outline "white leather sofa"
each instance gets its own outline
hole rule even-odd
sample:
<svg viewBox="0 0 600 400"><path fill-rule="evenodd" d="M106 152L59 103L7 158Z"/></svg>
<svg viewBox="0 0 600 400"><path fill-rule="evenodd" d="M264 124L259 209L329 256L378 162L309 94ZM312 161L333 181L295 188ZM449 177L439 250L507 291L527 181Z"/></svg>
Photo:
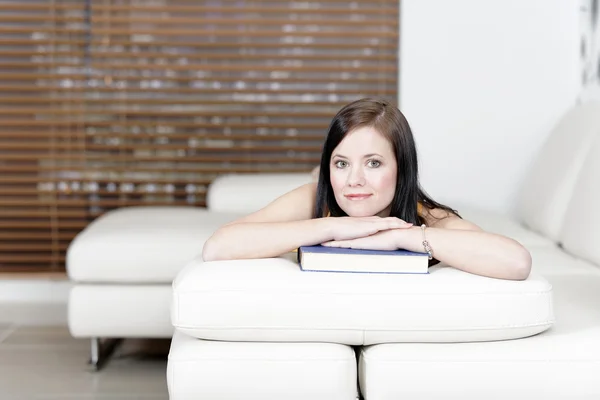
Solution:
<svg viewBox="0 0 600 400"><path fill-rule="evenodd" d="M189 208L133 208L114 211L95 221L74 240L67 257L68 274L75 283L69 303L69 323L73 336L90 338L171 337L176 327L169 363L169 388L172 399L197 398L354 398L359 391L368 400L407 398L439 399L458 398L494 398L600 399L600 287L600 115L598 103L575 107L561 120L537 158L522 191L517 220L453 203L462 215L490 231L513 237L529 248L533 257L533 275L524 282L502 281L465 274L439 265L427 278L436 278L435 285L407 285L403 288L427 302L428 313L416 313L414 308L380 310L373 302L357 301L350 290L363 288L363 299L375 295L353 281L346 281L337 294L320 277L299 287L297 272L285 258L253 261L202 263L198 258L204 240L221 224L264 205L280 194L311 179L309 175L266 175L222 176L209 188L208 210ZM304 289L321 285L320 298L334 299L321 316L301 314L315 307ZM437 289L444 287L444 278L453 294L471 294L474 301L455 302L455 307L445 307ZM328 322L337 328L327 336L314 327ZM296 327L295 332L274 330L275 322ZM353 309L364 318L359 323L342 310ZM269 269L278 274L271 280L260 279ZM464 317L463 334L457 324L456 316ZM384 318L403 310L401 320ZM98 361L98 340L93 340L94 358ZM478 320L489 329L472 329ZM303 293L303 301L289 295ZM458 305L469 311L461 314ZM279 290L281 301L272 290ZM303 330L302 323L312 325Z"/></svg>
<svg viewBox="0 0 600 400"><path fill-rule="evenodd" d="M367 400L401 399L506 399L529 398L560 399L600 399L600 209L594 205L600 204L600 105L590 104L571 111L554 130L533 167L521 197L519 221L478 210L456 206L462 214L488 230L516 238L530 249L534 260L532 275L525 281L506 281L472 275L442 265L434 267L429 275L407 276L305 273L287 256L271 259L204 262L200 259L191 260L173 282L172 320L175 330L167 374L171 400L194 398L329 399L355 399L360 393ZM231 212L243 207L243 201L231 195L236 192L247 193L260 185L260 176L230 177L213 188L211 201L223 212Z"/></svg>
<svg viewBox="0 0 600 400"><path fill-rule="evenodd" d="M123 338L171 338L173 334L169 311L172 290L171 284L177 274L189 261L202 252L203 244L216 228L238 217L249 209L294 188L311 181L309 174L267 174L260 176L261 191L248 192L241 196L236 190L231 191L239 178L235 176L222 176L212 184L216 191L208 194L208 209L195 207L125 207L108 212L88 225L68 246L66 264L68 276L73 283L68 302L68 321L71 334L77 338L89 338L91 342L91 366L98 370ZM229 211L216 211L220 208L232 208L229 202L242 201L245 207ZM223 199L220 204L214 204L214 192Z"/></svg>

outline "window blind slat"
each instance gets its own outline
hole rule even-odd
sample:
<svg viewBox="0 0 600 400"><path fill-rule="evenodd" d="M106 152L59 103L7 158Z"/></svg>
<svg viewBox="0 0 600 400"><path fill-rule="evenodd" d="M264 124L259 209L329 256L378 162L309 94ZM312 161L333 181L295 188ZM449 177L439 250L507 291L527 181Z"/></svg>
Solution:
<svg viewBox="0 0 600 400"><path fill-rule="evenodd" d="M158 200L146 201L137 199L132 196L113 199L108 198L104 200L92 201L94 200L72 200L56 199L45 201L33 201L27 198L0 198L0 206L22 206L27 205L38 206L44 204L52 206L67 207L104 207L108 209L125 206L167 205L186 205L205 206L204 199L200 200L194 204L190 204L188 200L169 199L165 194L165 200ZM69 233L73 238L79 231L75 230ZM116 197L120 196L120 193L112 194ZM18 228L27 228L19 224Z"/></svg>
<svg viewBox="0 0 600 400"><path fill-rule="evenodd" d="M185 65L171 65L168 69L172 71L178 71L195 72L197 71L208 72L212 71L217 72L234 71L238 72L257 71L300 71L307 75L322 72L335 72L341 74L355 72L364 72L379 73L384 72L391 73L396 72L396 66L355 66L340 64L342 65L314 65L307 67L300 65L296 66L278 65L214 65L189 64ZM165 65L153 65L149 63L138 64L128 63L124 63L114 59L109 63L93 63L91 67L98 70L106 70L113 74L118 73L123 70L135 71L142 70L146 71L159 70L165 70ZM44 63L35 63L34 66L39 67L46 67L51 66L57 68L68 68L78 64L76 61L69 63L58 62L54 63L49 61ZM31 62L7 62L0 62L0 68L25 68L33 66Z"/></svg>
<svg viewBox="0 0 600 400"><path fill-rule="evenodd" d="M220 110L210 111L189 111L177 110L169 111L162 109L148 109L144 110L115 108L109 112L103 108L95 110L87 107L85 117L101 116L108 114L121 117L145 116L154 118L155 122L157 117L223 117L230 116L263 118L274 117L331 118L331 111L316 111L290 112L290 108L310 107L323 110L319 105L335 104L331 109L336 109L338 103L311 103L301 104L288 102L286 111L275 111L261 112L260 108L255 111L227 111ZM70 108L61 109L45 107L17 107L0 109L0 115L44 115L51 115L55 116L64 115L69 116L78 111L83 111L83 105L76 106L67 104ZM2 122L5 126L9 125L22 126L43 124L50 125L81 124L81 120L73 119L67 120L53 119L44 121L8 120ZM217 105L238 106L242 109L247 110L252 105L262 106L266 104L259 101L251 102L233 102L212 100L209 105ZM281 102L272 102L268 104L283 106ZM120 99L115 95L115 102L117 106Z"/></svg>
<svg viewBox="0 0 600 400"><path fill-rule="evenodd" d="M327 128L327 124L300 124L296 125L290 124L235 124L229 123L228 128L252 129L264 127L272 130L277 129L288 128L303 129L307 131L319 131L319 134L304 134L301 136L295 136L276 134L263 135L247 134L227 134L225 137L222 132L214 134L208 133L203 133L200 138L205 139L248 140L263 141L282 141L287 140L318 141L322 141L322 132ZM140 140L158 139L165 137L172 140L177 139L182 139L186 140L190 138L190 133L172 133L164 134L158 133L152 134L133 132L127 134L111 132L105 132L94 130L93 136L96 138L104 138ZM48 139L47 132L41 129L37 131L28 130L26 131L0 131L0 140L8 138L13 139L25 138L30 139ZM55 133L54 138L61 139L71 138L74 133L66 131L59 131ZM215 130L222 130L222 128L213 126L215 124L198 124L190 125L194 127L211 128ZM149 127L156 127L156 124L145 124ZM134 122L132 125L137 126Z"/></svg>
<svg viewBox="0 0 600 400"><path fill-rule="evenodd" d="M350 29L338 30L332 32L324 31L295 31L283 32L280 30L237 30L215 29L211 30L195 29L166 29L162 30L156 29L136 29L132 33L132 30L112 26L108 28L97 28L96 33L102 35L111 36L129 36L133 33L137 35L157 35L163 37L187 35L200 37L204 36L217 35L223 37L232 37L237 38L242 34L248 38L257 38L264 37L269 38L294 37L333 38L344 41L347 38L359 38L367 44L368 39L377 38L389 38L393 39L398 37L397 32L391 31L358 31ZM71 34L79 31L75 29L66 29L56 32L60 34L62 33ZM14 29L15 31L19 28L5 28L8 30ZM205 22L210 24L210 19ZM4 29L0 27L0 32Z"/></svg>
<svg viewBox="0 0 600 400"><path fill-rule="evenodd" d="M273 170L273 164L280 166L285 163L294 164L300 164L304 166L304 171L311 170L310 166L318 163L320 159L317 155L313 156L307 156L302 158L289 156L285 157L277 156L258 156L248 152L247 156L233 155L227 155L226 163L252 164L255 163L270 163ZM222 156L211 157L207 155L197 156L179 156L161 153L152 155L136 154L135 159L139 162L202 162L224 162ZM29 161L33 159L45 160L68 161L73 160L73 155L60 153L56 154L50 154L39 152L22 153L18 154L16 152L1 155L4 160ZM116 155L99 154L91 153L85 155L85 160L91 162L101 161L110 163L119 162L126 163L130 158L120 158ZM42 165L37 169L42 171Z"/></svg>
<svg viewBox="0 0 600 400"><path fill-rule="evenodd" d="M45 265L49 262L64 263L65 259L65 255L61 255L57 257L51 256L44 254L26 254L26 252L16 254L0 252L0 266L9 263L20 263L25 264L40 263L40 265ZM0 223L0 229L2 226Z"/></svg>
<svg viewBox="0 0 600 400"><path fill-rule="evenodd" d="M372 77L359 76L349 80L348 75L335 75L330 77L316 76L318 77L311 76L310 80L306 78L301 77L302 73L298 73L298 77L271 79L271 84L276 86L288 83L303 83L307 85L318 83L341 84L347 85L368 84L380 84L384 89L394 85L397 81L396 76ZM146 79L134 78L130 80L127 74L122 74L125 79L133 85L139 82L151 83L153 81L160 80L167 84L171 81L176 82L187 83L191 82L191 86L197 86L204 83L207 78L191 77L187 76L179 77L174 77L152 76ZM36 82L39 80L52 79L56 79L60 77L53 74L45 73L24 73L4 72L0 70L0 81L9 81L22 80ZM269 82L269 77L245 77L241 80L239 76L223 76L218 73L207 79L211 82L253 82L262 83ZM104 84L112 84L114 81L110 74L101 75L96 74L92 79L101 79ZM68 83L73 84L73 80L77 78L82 78L88 75L83 74L70 73L68 77L71 81ZM115 85L112 90L119 89ZM94 84L98 84L101 82L95 81Z"/></svg>
<svg viewBox="0 0 600 400"><path fill-rule="evenodd" d="M10 232L4 231L0 231L0 240L4 241L0 243L5 243L8 241L12 242L20 240L25 240L28 242L22 243L26 245L31 241L39 241L46 242L47 236L48 238L48 233L31 231L14 231ZM70 242L75 236L77 232L61 232L56 235L58 240L63 241Z"/></svg>
<svg viewBox="0 0 600 400"><path fill-rule="evenodd" d="M342 12L349 16L358 15L388 15L396 9L396 4L386 2L382 4L389 4L389 7L369 7L372 3L368 2L360 3L353 3L357 7L347 4L339 4L334 8L330 2L324 1L312 2L319 7L305 8L295 6L296 2L291 1L283 2L290 5L287 7L276 7L271 5L259 6L209 6L197 5L198 2L185 3L180 1L169 1L162 5L148 3L143 5L137 4L118 4L114 3L108 4L93 4L93 9L98 12L126 12L147 13L151 12L159 14L164 13L174 14L179 13L192 13L241 14L245 15L252 14L280 14L284 15L295 14L313 14L317 15L330 14L339 14Z"/></svg>
<svg viewBox="0 0 600 400"><path fill-rule="evenodd" d="M96 172L108 172L137 174L150 173L163 173L166 168L175 173L209 173L214 174L272 172L272 167L268 165L261 166L260 164L235 166L231 167L196 163L196 166L183 166L175 164L165 165L155 163L147 166L140 165L133 168L118 164L94 166L93 170ZM4 166L0 165L0 173L23 172L39 171L39 166L26 166L18 165ZM62 171L69 168L78 169L84 169L86 165L69 160L68 164L62 165L44 165L44 171ZM39 189L35 187L14 187L3 186L4 193L33 194L37 193ZM293 165L291 166L281 166L276 170L279 172L305 172L308 167L300 165ZM99 193L110 192L104 189L93 189ZM47 188L46 191L59 190L57 189Z"/></svg>
<svg viewBox="0 0 600 400"><path fill-rule="evenodd" d="M290 26L318 26L321 22L326 22L327 26L359 26L363 27L368 26L384 27L392 28L398 26L398 20L384 15L380 19L376 18L364 18L350 20L346 19L341 19L337 20L330 17L325 19L312 16L304 16L301 19L296 16L292 18L283 16L275 17L271 15L264 15L261 17L233 17L225 18L213 16L207 17L203 19L196 17L179 16L173 17L167 20L159 16L149 16L135 15L122 17L118 16L105 16L101 14L92 16L92 22L98 24L104 24L114 26L151 24L162 28L176 26L198 26L198 24L248 26L248 25L261 27L268 26L279 26L287 28Z"/></svg>
<svg viewBox="0 0 600 400"><path fill-rule="evenodd" d="M10 243L4 244L0 242L0 254L5 254L9 252L42 252L46 253L47 252L52 251L53 244L45 242L46 243L37 243L33 242L23 243ZM68 247L68 243L62 243L58 245L58 249L62 252L66 251Z"/></svg>
<svg viewBox="0 0 600 400"><path fill-rule="evenodd" d="M58 110L49 107L60 101L73 102L80 104L86 103L90 106L86 109L91 112L95 111L92 107L97 104L109 104L117 106L141 104L158 105L162 104L169 105L173 105L173 100L169 101L169 97L160 98L134 97L131 93L128 97L116 100L114 98L92 99L86 99L80 96L60 95L62 96L53 95L46 98L18 96L12 98L0 97L0 103L9 103L40 104L40 106L32 107L28 107L14 108L15 113L36 113L45 112L54 114L65 113L70 114L72 110ZM216 100L210 99L210 96L198 96L195 98L190 98L180 97L176 100L176 104L188 104L200 106L206 105L237 104L249 104L256 103L262 105L276 105L292 107L313 107L317 105L323 105L337 107L341 107L347 102L343 101L312 101L307 104L300 104L290 101L285 102L279 101L261 101L259 96L250 97L248 101L234 100ZM9 108L0 110L0 114L5 113L9 114L13 111ZM99 111L106 109L103 106ZM293 94L302 95L298 92ZM273 93L278 95L281 93Z"/></svg>
<svg viewBox="0 0 600 400"><path fill-rule="evenodd" d="M319 54L300 54L297 52L294 54L275 54L262 52L262 54L240 54L231 52L218 54L194 54L186 55L187 60L281 60L289 62L299 60L310 60L327 61L325 57L327 55L324 51ZM343 61L347 60L352 61L360 60L364 62L378 63L384 60L395 60L396 56L392 54L385 54L379 55L375 61L372 56L355 51L353 54L339 54L334 62ZM3 51L3 55L9 57L30 57L44 55L39 50L33 49L22 49L20 50L11 50ZM182 57L176 54L167 54L148 51L146 52L138 52L137 57L141 59L145 58L154 59L172 59L176 60ZM106 51L101 49L93 49L100 56L104 56L110 59L116 58L131 59L130 55L123 51ZM83 57L86 53L82 50L80 51L68 51L56 52L52 58L56 58L61 59L65 57ZM45 56L48 63L52 63L49 57ZM36 65L41 65L39 61ZM28 66L32 66L29 62Z"/></svg>

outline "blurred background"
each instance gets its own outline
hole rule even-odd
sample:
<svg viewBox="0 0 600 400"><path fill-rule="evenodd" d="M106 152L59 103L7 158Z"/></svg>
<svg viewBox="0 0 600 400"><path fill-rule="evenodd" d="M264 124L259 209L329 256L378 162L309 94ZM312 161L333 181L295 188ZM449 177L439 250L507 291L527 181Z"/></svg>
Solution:
<svg viewBox="0 0 600 400"><path fill-rule="evenodd" d="M597 0L422 1L416 0L341 1L226 0L218 1L162 0L1 0L0 5L0 278L64 277L65 250L76 234L97 217L114 208L140 204L205 206L206 188L218 174L237 172L308 172L318 163L320 147L331 118L344 104L362 97L379 96L397 103L411 124L419 150L422 186L435 198L458 208L465 203L506 214L514 213L515 198L527 170L552 127L567 109L579 101L599 95L600 33ZM12 290L8 281L0 297L44 296L38 291Z"/></svg>
<svg viewBox="0 0 600 400"><path fill-rule="evenodd" d="M165 356L169 344L128 341L113 358L109 368L95 374L84 373L90 350L88 340L72 338L67 326L70 282L65 271L66 250L75 236L97 218L116 208L140 205L179 205L205 208L208 185L222 173L309 172L318 164L321 145L332 117L343 105L362 97L382 97L397 104L412 126L419 154L421 186L434 198L460 211L463 205L511 217L517 214L518 197L531 166L554 125L574 104L600 98L600 33L599 0L288 0L0 0L0 398L5 399L165 399ZM138 362L138 356L160 355L156 361Z"/></svg>

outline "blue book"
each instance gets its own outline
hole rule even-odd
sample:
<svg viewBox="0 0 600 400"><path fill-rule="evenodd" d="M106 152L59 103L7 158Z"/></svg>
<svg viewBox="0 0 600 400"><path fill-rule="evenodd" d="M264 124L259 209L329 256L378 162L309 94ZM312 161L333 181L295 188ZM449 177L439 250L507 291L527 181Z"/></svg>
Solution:
<svg viewBox="0 0 600 400"><path fill-rule="evenodd" d="M367 250L326 247L319 245L313 246L301 246L298 250L298 260L301 270L306 271L339 272L360 273L385 273L408 274L428 274L429 261L427 253L414 252L400 249L391 251L379 250Z"/></svg>

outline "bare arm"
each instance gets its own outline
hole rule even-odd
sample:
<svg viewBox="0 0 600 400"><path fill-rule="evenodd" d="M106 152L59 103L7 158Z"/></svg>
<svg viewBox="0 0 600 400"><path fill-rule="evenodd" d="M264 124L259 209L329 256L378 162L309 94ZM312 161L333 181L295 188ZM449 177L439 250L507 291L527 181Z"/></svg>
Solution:
<svg viewBox="0 0 600 400"><path fill-rule="evenodd" d="M217 230L204 245L202 256L205 261L275 257L305 245L314 245L333 240L349 239L372 235L383 230L407 228L413 226L397 218L363 217L359 218L345 217L311 219L316 195L316 183L305 185L282 196L261 210L226 225Z"/></svg>
<svg viewBox="0 0 600 400"><path fill-rule="evenodd" d="M318 244L329 239L324 224L324 219L311 219L316 193L315 183L302 186L280 197L263 209L225 225L215 232L204 245L202 256L205 261L231 259L276 257L304 245Z"/></svg>
<svg viewBox="0 0 600 400"><path fill-rule="evenodd" d="M507 237L482 231L472 223L453 217L445 223L446 227L432 227L426 229L426 237L433 251L434 257L441 262L458 269L479 275L502 279L523 280L528 277L531 269L531 257L529 252L518 242ZM421 227L414 227L410 229L393 231L400 237L399 242L401 246L410 250L423 252L422 236Z"/></svg>
<svg viewBox="0 0 600 400"><path fill-rule="evenodd" d="M427 219L426 238L432 248L434 258L452 267L474 274L501 279L524 280L529 276L532 261L529 251L515 240L504 236L485 232L475 224L457 217L444 215L442 210L433 210ZM409 229L397 229L381 232L371 236L362 238L329 242L327 246L337 247L375 249L385 249L389 250L400 248L418 252L424 252L422 232L420 227L413 227Z"/></svg>
<svg viewBox="0 0 600 400"><path fill-rule="evenodd" d="M531 255L525 247L515 240L508 237L483 231L480 227L473 223L440 210L432 210L431 218L427 218L431 227L426 230L427 239L433 248L433 240L438 247L436 254L436 259L461 270L475 274L502 279L523 280L529 276L531 270L532 260ZM419 232L419 241L422 241L422 232Z"/></svg>
<svg viewBox="0 0 600 400"><path fill-rule="evenodd" d="M233 259L268 258L278 256L296 249L301 246L318 244L332 239L325 229L326 218L286 222L241 222L223 227L214 234L205 245L202 254L204 261L209 261Z"/></svg>

